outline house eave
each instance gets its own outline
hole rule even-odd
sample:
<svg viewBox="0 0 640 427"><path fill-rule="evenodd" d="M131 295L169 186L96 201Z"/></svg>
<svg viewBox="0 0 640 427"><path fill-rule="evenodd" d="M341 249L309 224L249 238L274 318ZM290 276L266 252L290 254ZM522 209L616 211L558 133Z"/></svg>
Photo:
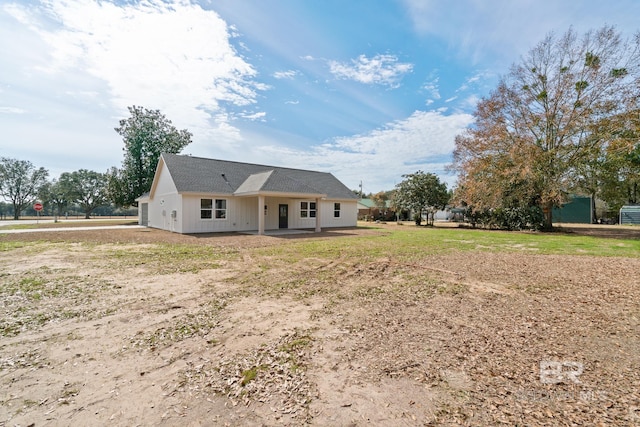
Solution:
<svg viewBox="0 0 640 427"><path fill-rule="evenodd" d="M327 194L315 193L304 193L286 192L264 191L256 191L252 192L234 193L233 192L233 196L240 197L258 197L256 196L273 197L290 198L297 199L304 199L327 198Z"/></svg>

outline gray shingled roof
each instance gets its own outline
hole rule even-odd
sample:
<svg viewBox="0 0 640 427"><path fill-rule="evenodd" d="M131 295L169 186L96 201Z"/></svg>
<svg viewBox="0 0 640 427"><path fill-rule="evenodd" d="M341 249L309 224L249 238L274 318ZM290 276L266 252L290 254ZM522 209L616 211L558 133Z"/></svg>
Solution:
<svg viewBox="0 0 640 427"><path fill-rule="evenodd" d="M315 195L322 194L331 199L357 199L356 195L330 173L219 160L163 153L162 157L179 193L189 192L204 193L235 194L261 192L270 192L293 193Z"/></svg>

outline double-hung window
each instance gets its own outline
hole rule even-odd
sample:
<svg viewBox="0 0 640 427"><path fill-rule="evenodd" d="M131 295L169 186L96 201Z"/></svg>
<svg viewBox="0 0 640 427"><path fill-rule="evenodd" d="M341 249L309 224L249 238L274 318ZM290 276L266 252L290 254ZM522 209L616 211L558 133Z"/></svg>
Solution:
<svg viewBox="0 0 640 427"><path fill-rule="evenodd" d="M334 218L339 218L340 216L340 210L341 208L340 203L334 203Z"/></svg>
<svg viewBox="0 0 640 427"><path fill-rule="evenodd" d="M200 208L200 219L226 219L227 215L227 201L224 199L201 199Z"/></svg>
<svg viewBox="0 0 640 427"><path fill-rule="evenodd" d="M224 199L216 199L215 202L215 218L218 219L226 219L227 215L227 201Z"/></svg>
<svg viewBox="0 0 640 427"><path fill-rule="evenodd" d="M316 203L314 202L301 202L300 207L300 217L303 218L315 218L316 216Z"/></svg>
<svg viewBox="0 0 640 427"><path fill-rule="evenodd" d="M212 199L201 199L200 216L201 219L212 219Z"/></svg>

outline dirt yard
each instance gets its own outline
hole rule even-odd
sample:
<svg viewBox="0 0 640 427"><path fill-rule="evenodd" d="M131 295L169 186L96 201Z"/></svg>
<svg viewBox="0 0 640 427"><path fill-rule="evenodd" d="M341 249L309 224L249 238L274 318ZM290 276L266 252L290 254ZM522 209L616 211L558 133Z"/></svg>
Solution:
<svg viewBox="0 0 640 427"><path fill-rule="evenodd" d="M184 236L148 229L27 233L0 236L0 242L26 242L3 252L0 261L0 426L136 425L223 426L317 425L322 426L587 425L640 426L640 258L543 255L527 252L453 252L419 255L408 261L389 255L355 259L338 252L331 256L281 258L275 249L306 240L356 239L365 236L384 238L386 225L379 229L357 229L284 237L233 235ZM170 242L176 246L170 262L157 244Z"/></svg>

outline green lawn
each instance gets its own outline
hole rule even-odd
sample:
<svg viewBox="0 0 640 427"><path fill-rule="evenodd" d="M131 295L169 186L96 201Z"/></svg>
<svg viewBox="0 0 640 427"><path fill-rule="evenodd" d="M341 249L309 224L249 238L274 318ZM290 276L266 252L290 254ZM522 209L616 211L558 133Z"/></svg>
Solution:
<svg viewBox="0 0 640 427"><path fill-rule="evenodd" d="M63 228L67 228L101 226L128 225L137 225L137 220L129 218L125 219L119 219L100 219L78 220L60 220L57 222L45 222L45 219L41 219L42 222L38 223L15 223L8 225L3 225L1 229L8 230L31 229Z"/></svg>
<svg viewBox="0 0 640 427"><path fill-rule="evenodd" d="M432 228L408 226L400 230L380 228L380 235L325 240L306 240L283 246L272 247L263 249L264 253L276 252L287 255L292 261L307 257L330 258L340 255L365 259L386 256L409 258L415 255L425 255L456 251L522 252L544 254L640 257L640 240L603 238L597 237L572 235L560 233L533 233L478 230L454 228Z"/></svg>

